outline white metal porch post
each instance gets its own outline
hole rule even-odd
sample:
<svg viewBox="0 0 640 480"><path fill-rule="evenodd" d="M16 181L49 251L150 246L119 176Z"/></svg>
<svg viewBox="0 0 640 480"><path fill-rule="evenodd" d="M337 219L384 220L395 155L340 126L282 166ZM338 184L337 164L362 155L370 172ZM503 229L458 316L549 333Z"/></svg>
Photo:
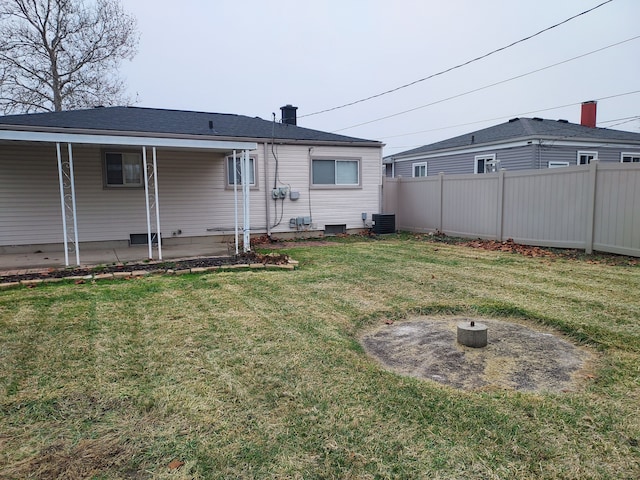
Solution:
<svg viewBox="0 0 640 480"><path fill-rule="evenodd" d="M59 141L56 145L58 167L63 229L63 241L65 253L65 265L69 267L69 239L73 242L75 248L76 264L80 266L80 260L78 238L76 201L73 161L72 145L68 143L68 160L63 162ZM73 231L73 235L70 234L70 227Z"/></svg>
<svg viewBox="0 0 640 480"><path fill-rule="evenodd" d="M241 164L241 175L243 194L243 250L245 253L250 251L250 182L250 165L248 151L244 149Z"/></svg>
<svg viewBox="0 0 640 480"><path fill-rule="evenodd" d="M235 255L238 255L239 251L238 220L238 205L237 182L237 161L236 152L234 149L233 154L233 173L234 195L234 207L235 229Z"/></svg>
<svg viewBox="0 0 640 480"><path fill-rule="evenodd" d="M158 177L157 174L157 158L156 147L153 147L153 167L155 202L156 224L157 238L158 256L159 260L162 260L162 242L160 232L160 225L159 202Z"/></svg>
<svg viewBox="0 0 640 480"><path fill-rule="evenodd" d="M143 158L143 162L145 193L145 199L147 223L148 247L148 258L153 260L153 241L151 211L154 210L156 229L156 239L158 251L158 258L162 261L162 248L160 230L159 197L157 173L157 154L156 147L152 147L152 165L148 165L146 147L143 147L142 152Z"/></svg>
<svg viewBox="0 0 640 480"><path fill-rule="evenodd" d="M148 245L148 258L153 259L152 244L151 219L150 214L149 191L149 181L147 173L147 164L146 147L142 147L143 163L143 169L145 192L145 197L146 213L147 223Z"/></svg>

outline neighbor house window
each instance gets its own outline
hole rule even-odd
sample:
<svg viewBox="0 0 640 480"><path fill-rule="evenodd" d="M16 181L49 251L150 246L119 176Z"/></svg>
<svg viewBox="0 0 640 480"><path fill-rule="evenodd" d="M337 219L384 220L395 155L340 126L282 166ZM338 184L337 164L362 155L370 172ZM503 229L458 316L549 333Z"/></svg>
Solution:
<svg viewBox="0 0 640 480"><path fill-rule="evenodd" d="M412 165L413 169L413 177L426 177L427 175L427 164L426 162L422 162L420 163L415 163Z"/></svg>
<svg viewBox="0 0 640 480"><path fill-rule="evenodd" d="M227 177L227 185L234 186L234 160L233 156L229 156L226 163ZM255 159L251 156L249 159L249 168L248 177L250 186L256 186L256 180ZM235 162L235 170L236 174L235 179L238 185L242 184L241 166L242 156L240 155L236 155Z"/></svg>
<svg viewBox="0 0 640 480"><path fill-rule="evenodd" d="M640 153L622 153L621 156L621 162L624 163L640 163Z"/></svg>
<svg viewBox="0 0 640 480"><path fill-rule="evenodd" d="M355 186L359 186L359 160L320 159L312 159L312 185L330 185Z"/></svg>
<svg viewBox="0 0 640 480"><path fill-rule="evenodd" d="M474 165L474 173L478 174L481 173L489 173L498 171L499 167L499 162L496 158L495 154L491 154L489 155L483 155L475 156Z"/></svg>
<svg viewBox="0 0 640 480"><path fill-rule="evenodd" d="M596 151L578 151L577 154L577 164L580 165L586 165L590 164L592 160L598 160L598 152Z"/></svg>
<svg viewBox="0 0 640 480"><path fill-rule="evenodd" d="M565 161L549 161L548 164L548 168L556 168L565 167L569 166L569 162Z"/></svg>
<svg viewBox="0 0 640 480"><path fill-rule="evenodd" d="M143 172L141 156L139 153L105 152L104 156L105 170L105 185L109 187L140 187L143 183Z"/></svg>

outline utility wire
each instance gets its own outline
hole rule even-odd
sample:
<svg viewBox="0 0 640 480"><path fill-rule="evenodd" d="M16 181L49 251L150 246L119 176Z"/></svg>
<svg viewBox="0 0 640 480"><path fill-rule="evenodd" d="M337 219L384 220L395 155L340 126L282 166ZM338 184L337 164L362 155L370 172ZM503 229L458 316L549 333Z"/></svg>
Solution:
<svg viewBox="0 0 640 480"><path fill-rule="evenodd" d="M607 0L602 3L594 7L566 19L560 22L521 39L482 55L462 63L414 81L374 95L348 103L334 107L303 115L299 115L298 118L303 118L333 111L344 108L386 95L441 75L460 68L483 59L540 35L545 32L562 25L574 19L591 12L613 1L614 0Z"/></svg>
<svg viewBox="0 0 640 480"><path fill-rule="evenodd" d="M558 106L518 113L516 114L504 115L497 117L454 125L452 125L430 129L395 135L380 137L380 140L414 135L453 128L455 128L488 122L508 118L512 118L535 113L544 112L583 104L583 102L573 102L575 103L566 104ZM635 91L633 91L594 99L594 101L599 101L629 95L640 93L640 89ZM639 116L633 116L605 121L597 121L600 124L610 123L623 120L633 120L639 118Z"/></svg>
<svg viewBox="0 0 640 480"><path fill-rule="evenodd" d="M442 99L423 105L368 121L346 127L333 131L332 133L340 132L346 130L365 125L401 115L441 103L502 84L536 73L585 57L599 52L640 38L640 34L636 36L601 48L578 56L537 69L503 80Z"/></svg>

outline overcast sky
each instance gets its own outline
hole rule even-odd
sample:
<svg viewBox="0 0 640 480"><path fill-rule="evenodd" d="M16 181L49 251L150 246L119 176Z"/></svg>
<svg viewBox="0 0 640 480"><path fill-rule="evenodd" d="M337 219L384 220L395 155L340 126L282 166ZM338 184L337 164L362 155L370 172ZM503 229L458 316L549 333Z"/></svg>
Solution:
<svg viewBox="0 0 640 480"><path fill-rule="evenodd" d="M470 65L372 100L319 115L304 115L362 99L420 79L482 55L542 30L599 4L605 0L243 0L121 0L126 11L136 17L141 35L139 52L132 62L124 62L121 71L137 106L242 114L271 120L273 112L280 121L280 107L288 103L298 107L298 126L384 141L387 155L501 123L515 116L558 118L580 123L580 102L598 98L598 126L608 127L640 114L640 92L608 99L602 98L640 90L640 38L529 75L384 120L356 127L350 127L435 102L556 64L640 35L640 0L617 0L536 37ZM640 133L640 118L611 127ZM572 104L576 105L534 113L530 112Z"/></svg>

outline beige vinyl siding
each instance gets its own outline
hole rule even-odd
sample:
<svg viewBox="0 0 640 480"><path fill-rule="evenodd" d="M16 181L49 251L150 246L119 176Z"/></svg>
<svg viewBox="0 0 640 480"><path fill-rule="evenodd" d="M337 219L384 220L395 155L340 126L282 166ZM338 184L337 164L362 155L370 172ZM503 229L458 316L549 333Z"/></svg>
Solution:
<svg viewBox="0 0 640 480"><path fill-rule="evenodd" d="M0 245L14 245L35 243L62 242L61 214L55 146L36 149L23 147L18 142L0 145Z"/></svg>
<svg viewBox="0 0 640 480"><path fill-rule="evenodd" d="M159 204L162 236L166 239L175 234L181 238L234 234L234 191L226 185L225 155L219 152L157 149ZM63 242L58 172L55 145L31 145L17 142L0 146L0 245L32 245ZM314 147L313 155L361 158L361 188L343 189L311 190L309 175L309 146L281 145L276 148L279 165L279 186L286 185L300 193L300 199L295 202L286 197L281 223L273 232L290 232L289 218L309 215L309 195L311 191L311 210L315 227L321 230L325 224L346 224L348 229L362 227L361 212L379 213L381 149L374 147ZM78 232L80 242L127 240L132 233L147 233L147 224L144 188L104 188L102 150L96 146L73 146ZM275 160L268 145L268 182L265 176L265 147L263 143L252 155L256 158L257 188L252 188L250 195L251 233L267 232L266 207L268 198L272 225L280 217L282 201L278 201L277 215L270 195L275 175ZM242 193L238 187L238 207L239 221L242 226ZM152 150L147 148L147 159L152 163ZM122 151L142 151L123 147ZM61 149L66 157L66 145Z"/></svg>
<svg viewBox="0 0 640 480"><path fill-rule="evenodd" d="M380 206L381 164L381 149L368 147L344 147L316 146L309 152L309 146L298 146L282 145L276 151L279 164L279 186L290 185L291 189L300 192L300 199L295 201L285 200L282 221L272 232L287 232L296 230L289 227L289 219L301 216L311 216L316 228L323 231L325 225L345 224L347 229L362 228L363 224L361 214L366 211L370 220L372 213L379 213ZM312 188L310 175L311 158L319 158L358 159L360 163L360 187L346 187L341 186L317 188ZM269 192L273 187L273 181L275 173L275 162L269 145ZM280 216L281 201L278 201L278 217L274 217L274 201L270 199L271 219L273 225Z"/></svg>

